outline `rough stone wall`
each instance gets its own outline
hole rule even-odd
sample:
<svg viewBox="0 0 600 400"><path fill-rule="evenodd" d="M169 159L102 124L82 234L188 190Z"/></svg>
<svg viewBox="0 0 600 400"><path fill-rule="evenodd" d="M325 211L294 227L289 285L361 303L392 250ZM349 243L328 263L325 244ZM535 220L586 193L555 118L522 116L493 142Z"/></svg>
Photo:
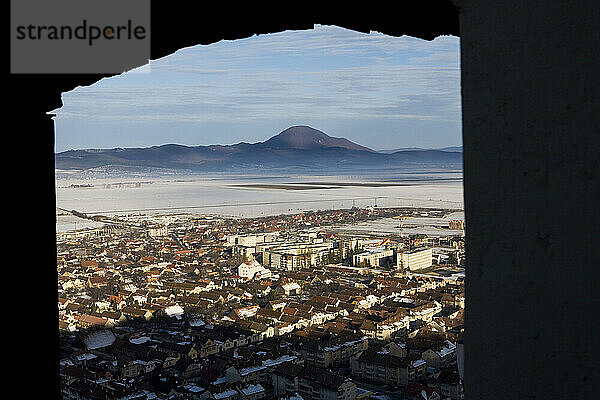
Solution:
<svg viewBox="0 0 600 400"><path fill-rule="evenodd" d="M466 395L468 399L516 398L523 399L592 398L596 390L592 382L598 382L596 318L599 310L600 270L597 266L598 220L597 200L600 121L600 65L599 6L593 1L520 2L470 1L459 1L460 12L464 161L464 183L467 256L465 362Z"/></svg>

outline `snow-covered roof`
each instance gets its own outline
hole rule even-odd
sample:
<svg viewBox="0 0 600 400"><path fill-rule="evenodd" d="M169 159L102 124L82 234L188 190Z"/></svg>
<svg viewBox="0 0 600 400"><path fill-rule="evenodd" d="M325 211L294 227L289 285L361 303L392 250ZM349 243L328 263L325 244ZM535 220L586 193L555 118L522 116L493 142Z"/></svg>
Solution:
<svg viewBox="0 0 600 400"><path fill-rule="evenodd" d="M290 282L292 283L287 283L281 286L285 289L288 290L296 290L301 288L301 287L298 283L294 282Z"/></svg>
<svg viewBox="0 0 600 400"><path fill-rule="evenodd" d="M182 315L184 311L182 307L177 304L164 308L165 313L169 316L175 316Z"/></svg>
<svg viewBox="0 0 600 400"><path fill-rule="evenodd" d="M189 321L190 326L194 327L198 327L203 326L205 325L204 321L198 318L197 318Z"/></svg>
<svg viewBox="0 0 600 400"><path fill-rule="evenodd" d="M89 353L83 353L78 355L77 354L76 359L79 361L90 360L96 358L97 356L93 354Z"/></svg>
<svg viewBox="0 0 600 400"><path fill-rule="evenodd" d="M241 376L245 376L251 373L263 370L267 367L264 366L250 366L252 367L247 367L239 370L239 372Z"/></svg>
<svg viewBox="0 0 600 400"><path fill-rule="evenodd" d="M289 400L304 400L297 392L296 393L288 398L284 398L282 399Z"/></svg>
<svg viewBox="0 0 600 400"><path fill-rule="evenodd" d="M141 337L131 338L130 337L129 341L134 344L142 344L147 342L151 340L151 338L147 336L139 336Z"/></svg>
<svg viewBox="0 0 600 400"><path fill-rule="evenodd" d="M415 368L420 366L424 364L426 364L425 360L421 359L417 360L415 360L412 364Z"/></svg>
<svg viewBox="0 0 600 400"><path fill-rule="evenodd" d="M435 352L441 357L444 357L455 352L456 348L456 346L451 342L447 340L444 343L444 344L440 350Z"/></svg>
<svg viewBox="0 0 600 400"><path fill-rule="evenodd" d="M223 399L234 396L238 395L238 392L235 390L233 389L229 389L223 392L213 394L213 397L217 400Z"/></svg>
<svg viewBox="0 0 600 400"><path fill-rule="evenodd" d="M275 359L264 360L262 363L263 366L266 367L274 366L285 362L293 361L297 359L297 357L293 355L284 355Z"/></svg>
<svg viewBox="0 0 600 400"><path fill-rule="evenodd" d="M227 382L226 377L221 377L216 380L217 381L212 382L212 385L216 385L214 386Z"/></svg>
<svg viewBox="0 0 600 400"><path fill-rule="evenodd" d="M259 263L255 260L252 260L241 263L238 267L262 267L260 263Z"/></svg>
<svg viewBox="0 0 600 400"><path fill-rule="evenodd" d="M196 393L204 391L205 389L201 387L197 386L193 384L187 384L189 385L185 385L184 388L189 391Z"/></svg>
<svg viewBox="0 0 600 400"><path fill-rule="evenodd" d="M254 394L259 393L266 390L259 384L253 385L252 384L247 387L242 389L242 392L246 395L250 395Z"/></svg>
<svg viewBox="0 0 600 400"><path fill-rule="evenodd" d="M88 350L93 350L109 346L116 340L114 333L110 330L101 330L94 332L90 333L84 336L83 340L85 345Z"/></svg>

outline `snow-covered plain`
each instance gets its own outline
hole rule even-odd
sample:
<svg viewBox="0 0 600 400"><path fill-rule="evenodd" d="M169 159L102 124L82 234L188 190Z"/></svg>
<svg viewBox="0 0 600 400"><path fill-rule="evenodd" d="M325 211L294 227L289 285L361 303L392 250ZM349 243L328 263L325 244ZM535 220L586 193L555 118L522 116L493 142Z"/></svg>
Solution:
<svg viewBox="0 0 600 400"><path fill-rule="evenodd" d="M460 173L433 172L429 174L407 175L393 179L386 177L333 177L329 176L255 177L224 177L189 176L166 178L102 179L75 179L62 177L56 181L57 232L83 228L86 224L97 226L92 223L66 215L58 209L73 210L94 215L106 215L188 213L242 217L255 217L302 212L308 210L346 209L353 206L408 207L463 209L463 187ZM318 183L309 189L296 190L294 185L303 184L307 182Z"/></svg>

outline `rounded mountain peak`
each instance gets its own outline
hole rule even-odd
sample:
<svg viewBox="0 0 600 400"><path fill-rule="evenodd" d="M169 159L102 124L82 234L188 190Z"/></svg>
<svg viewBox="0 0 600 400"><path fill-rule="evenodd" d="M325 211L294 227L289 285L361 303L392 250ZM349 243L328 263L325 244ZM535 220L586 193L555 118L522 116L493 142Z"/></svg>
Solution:
<svg viewBox="0 0 600 400"><path fill-rule="evenodd" d="M315 148L338 147L353 150L374 151L370 149L352 142L344 138L338 138L332 137L317 129L307 126L298 125L288 128L263 143L265 145L270 147L279 148L308 149Z"/></svg>

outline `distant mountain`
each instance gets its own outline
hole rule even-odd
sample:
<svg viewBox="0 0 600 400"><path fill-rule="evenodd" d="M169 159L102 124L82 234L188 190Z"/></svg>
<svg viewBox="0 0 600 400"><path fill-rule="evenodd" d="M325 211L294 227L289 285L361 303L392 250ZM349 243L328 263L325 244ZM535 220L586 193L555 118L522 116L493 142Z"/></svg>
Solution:
<svg viewBox="0 0 600 400"><path fill-rule="evenodd" d="M268 147L275 148L304 149L331 148L335 147L353 150L359 150L373 152L375 151L371 149L354 143L344 138L338 138L332 137L316 129L306 126L293 126L266 141L258 144Z"/></svg>
<svg viewBox="0 0 600 400"><path fill-rule="evenodd" d="M431 149L431 148L428 149L416 147L411 147L394 149L390 150L380 150L377 152L385 154L390 154L395 153L401 151L420 151L437 150L447 152L458 152L462 153L462 146L452 146L448 147Z"/></svg>
<svg viewBox="0 0 600 400"><path fill-rule="evenodd" d="M246 172L254 170L269 170L282 172L326 170L331 172L369 168L374 169L391 169L414 165L438 167L442 165L461 168L463 154L437 150L406 150L385 154L357 144L343 138L332 137L316 129L306 126L293 126L263 142L228 145L191 146L170 144L145 148L128 148L71 150L55 154L55 167L60 170L77 170L121 168L160 168L198 172Z"/></svg>

